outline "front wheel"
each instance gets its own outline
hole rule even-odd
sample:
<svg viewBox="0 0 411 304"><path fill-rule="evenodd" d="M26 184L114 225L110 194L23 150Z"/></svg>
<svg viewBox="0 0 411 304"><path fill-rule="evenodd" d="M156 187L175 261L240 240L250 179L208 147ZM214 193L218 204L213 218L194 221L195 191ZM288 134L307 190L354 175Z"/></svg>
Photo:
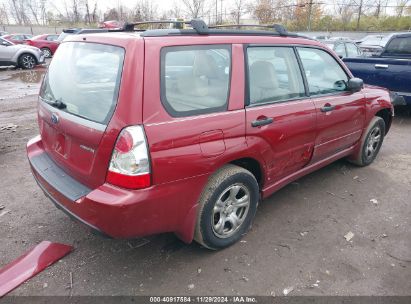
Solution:
<svg viewBox="0 0 411 304"><path fill-rule="evenodd" d="M51 50L48 48L41 48L41 50L43 54L45 57L46 58L51 58L52 56Z"/></svg>
<svg viewBox="0 0 411 304"><path fill-rule="evenodd" d="M36 60L34 56L30 54L24 54L20 56L19 61L19 66L24 69L32 69L34 68L36 64Z"/></svg>
<svg viewBox="0 0 411 304"><path fill-rule="evenodd" d="M371 121L361 140L360 144L361 144L358 154L353 156L349 161L359 166L366 166L372 163L376 157L382 145L384 139L385 133L385 122L381 117L375 116Z"/></svg>
<svg viewBox="0 0 411 304"><path fill-rule="evenodd" d="M234 165L227 165L217 171L209 181L201 197L194 239L199 243L205 247L213 250L225 248L235 243L249 230L256 211L259 199L259 187L255 178L249 171Z"/></svg>

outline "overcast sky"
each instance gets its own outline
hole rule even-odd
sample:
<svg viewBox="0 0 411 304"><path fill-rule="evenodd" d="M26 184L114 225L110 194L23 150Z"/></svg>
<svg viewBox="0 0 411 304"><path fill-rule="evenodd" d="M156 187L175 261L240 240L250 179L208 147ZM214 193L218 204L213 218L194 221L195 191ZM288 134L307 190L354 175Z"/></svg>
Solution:
<svg viewBox="0 0 411 304"><path fill-rule="evenodd" d="M94 5L95 1L97 1L99 10L103 13L108 9L119 6L119 4L123 5L131 9L134 8L138 0L94 0L88 0L91 7ZM164 11L166 11L172 8L174 3L179 3L181 8L183 6L181 0L151 0L152 3L157 6L159 15ZM56 11L55 7L62 12L64 12L65 2L70 7L72 0L46 0L48 5L47 10ZM341 3L346 1L340 0L314 0L314 3L322 3L325 10L330 14L334 13L334 3ZM222 0L223 9L223 13L229 13L233 5L235 0ZM388 0L388 6L395 6L397 1L395 0ZM389 14L393 13L395 8L393 7L388 7L386 11ZM216 0L208 0L209 5L215 7ZM372 5L377 1L369 0L365 0L364 3ZM4 3L9 6L10 0L0 0L0 4ZM220 13L221 4L221 0L217 0L219 13ZM244 0L245 3L255 2L258 0ZM212 13L216 10L212 7ZM368 7L369 10L374 8ZM297 4L297 0L293 1ZM307 0L308 4L309 0Z"/></svg>

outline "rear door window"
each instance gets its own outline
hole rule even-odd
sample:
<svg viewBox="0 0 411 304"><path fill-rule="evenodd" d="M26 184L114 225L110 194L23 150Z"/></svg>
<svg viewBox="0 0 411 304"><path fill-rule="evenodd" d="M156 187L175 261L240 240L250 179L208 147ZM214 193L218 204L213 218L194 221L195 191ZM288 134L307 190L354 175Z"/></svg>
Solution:
<svg viewBox="0 0 411 304"><path fill-rule="evenodd" d="M329 94L347 90L348 77L343 69L337 62L333 56L323 50L312 48L297 48L300 57L302 62L309 88L310 95Z"/></svg>
<svg viewBox="0 0 411 304"><path fill-rule="evenodd" d="M55 55L51 62L40 91L40 97L43 101L53 105L60 104L59 108L69 113L98 123L107 124L111 117L117 102L124 57L124 49L120 47L93 43L73 42L68 42L60 45L59 50Z"/></svg>
<svg viewBox="0 0 411 304"><path fill-rule="evenodd" d="M293 99L305 96L305 92L303 80L293 48L289 47L270 47L251 47L247 48L248 80L249 104L255 104L271 102L276 102Z"/></svg>
<svg viewBox="0 0 411 304"><path fill-rule="evenodd" d="M229 90L231 63L231 47L228 45L199 45L193 46L166 47L161 50L161 100L168 113L173 116L185 116L222 111L227 108Z"/></svg>

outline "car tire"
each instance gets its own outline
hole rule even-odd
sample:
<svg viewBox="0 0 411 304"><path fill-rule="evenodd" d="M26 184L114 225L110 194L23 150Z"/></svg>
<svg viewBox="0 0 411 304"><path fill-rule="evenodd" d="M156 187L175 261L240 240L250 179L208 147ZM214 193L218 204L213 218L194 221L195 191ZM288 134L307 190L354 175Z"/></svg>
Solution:
<svg viewBox="0 0 411 304"><path fill-rule="evenodd" d="M33 55L29 54L25 53L27 54L22 54L19 58L18 62L20 67L23 69L30 69L34 68L37 63L37 61L35 57Z"/></svg>
<svg viewBox="0 0 411 304"><path fill-rule="evenodd" d="M46 58L50 58L52 57L52 53L50 49L48 48L41 48L41 50L43 54L45 57Z"/></svg>
<svg viewBox="0 0 411 304"><path fill-rule="evenodd" d="M375 159L380 149L384 139L385 133L385 122L381 117L375 116L369 124L360 141L360 148L357 154L353 156L348 160L352 163L358 166L366 166L372 163Z"/></svg>
<svg viewBox="0 0 411 304"><path fill-rule="evenodd" d="M250 229L252 221L255 215L259 199L259 187L256 179L252 173L245 169L234 165L226 165L220 169L212 176L204 189L200 199L194 238L200 244L209 249L215 250L227 247L235 243Z"/></svg>

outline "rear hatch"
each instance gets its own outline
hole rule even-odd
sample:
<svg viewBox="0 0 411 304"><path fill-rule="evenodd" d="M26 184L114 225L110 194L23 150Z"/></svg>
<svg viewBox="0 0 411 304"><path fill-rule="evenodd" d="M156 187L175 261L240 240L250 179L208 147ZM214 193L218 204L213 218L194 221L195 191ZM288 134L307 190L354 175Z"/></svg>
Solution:
<svg viewBox="0 0 411 304"><path fill-rule="evenodd" d="M105 131L117 104L125 51L122 47L86 42L66 42L61 44L52 61L40 89L38 114L40 132L44 148L50 157L65 171L74 178L91 188L95 188L104 182L112 147L101 144Z"/></svg>

